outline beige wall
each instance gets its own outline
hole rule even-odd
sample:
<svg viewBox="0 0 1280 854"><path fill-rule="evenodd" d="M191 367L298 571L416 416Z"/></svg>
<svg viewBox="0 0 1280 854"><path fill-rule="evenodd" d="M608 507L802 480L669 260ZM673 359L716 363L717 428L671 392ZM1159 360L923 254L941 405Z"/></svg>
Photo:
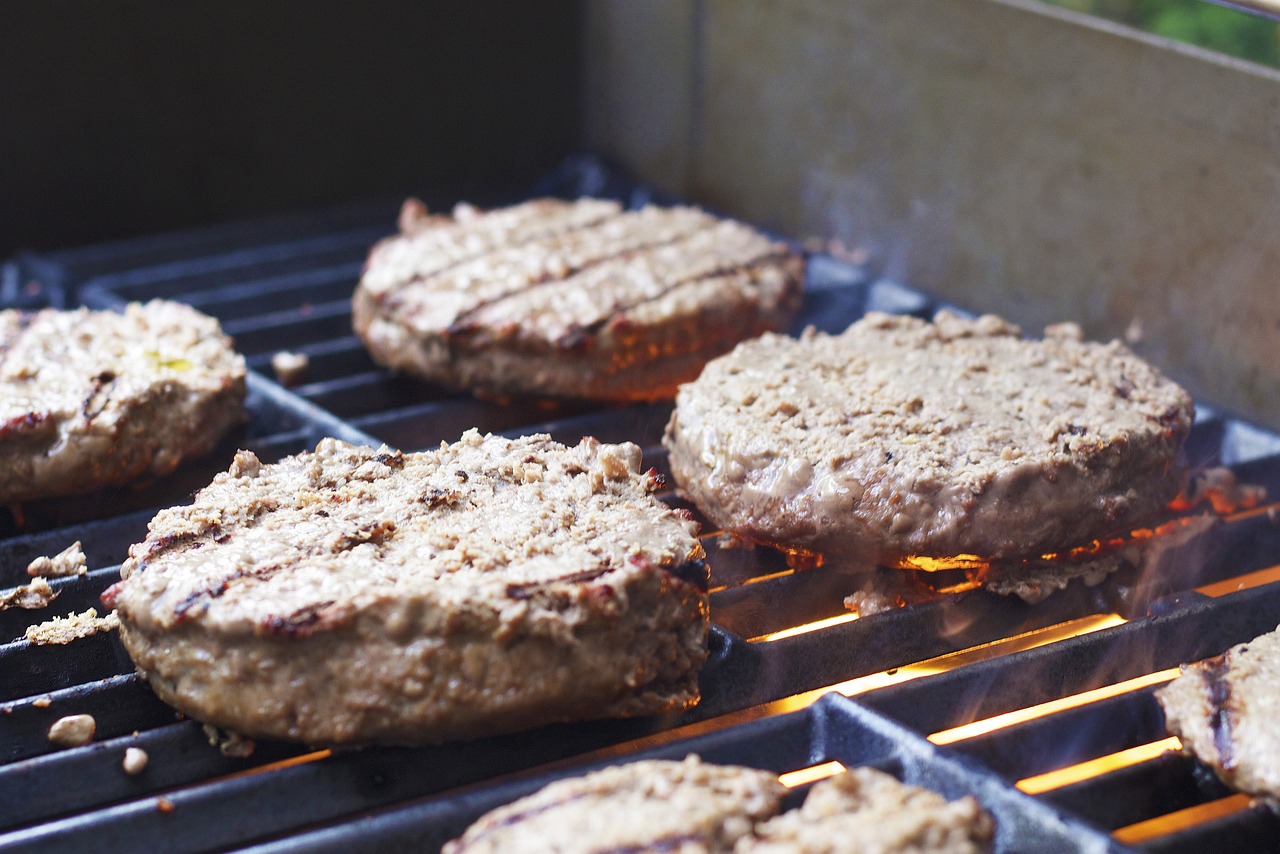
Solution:
<svg viewBox="0 0 1280 854"><path fill-rule="evenodd" d="M685 0L666 4L615 2L589 5L587 128L591 144L659 185L799 237L836 237L864 247L887 274L977 310L999 310L1034 331L1055 320L1078 319L1094 337L1118 336L1137 318L1146 336L1139 349L1189 386L1199 398L1280 428L1280 74L1021 0Z"/></svg>

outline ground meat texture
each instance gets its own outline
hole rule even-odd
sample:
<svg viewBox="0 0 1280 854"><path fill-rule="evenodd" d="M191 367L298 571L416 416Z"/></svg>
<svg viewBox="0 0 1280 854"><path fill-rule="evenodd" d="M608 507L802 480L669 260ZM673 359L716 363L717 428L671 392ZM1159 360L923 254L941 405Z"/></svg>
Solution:
<svg viewBox="0 0 1280 854"><path fill-rule="evenodd" d="M1043 340L1025 340L1016 327L992 315L970 321L943 311L933 322L872 312L837 337L807 332L799 340L767 334L710 363L698 380L682 387L664 438L676 482L712 520L743 539L892 565L909 556L977 555L987 559L1027 558L1060 551L1145 525L1176 495L1180 480L1177 456L1195 414L1189 395L1122 345L1085 342L1074 325L1050 327Z"/></svg>
<svg viewBox="0 0 1280 854"><path fill-rule="evenodd" d="M1235 646L1222 655L1183 668L1183 674L1155 694L1165 714L1168 730L1182 740L1184 750L1208 766L1228 785L1254 795L1280 799L1280 733L1275 724L1280 711L1280 628L1248 643Z"/></svg>
<svg viewBox="0 0 1280 854"><path fill-rule="evenodd" d="M354 326L377 363L436 382L490 396L519 395L626 400L670 399L678 384L695 378L707 360L764 331L785 328L799 306L804 261L798 253L740 223L719 219L693 207L651 207L625 212L615 201L540 199L486 213L462 204L449 217L429 216L421 206L407 205L401 219L402 233L374 246L353 300Z"/></svg>
<svg viewBox="0 0 1280 854"><path fill-rule="evenodd" d="M163 511L152 520L147 540L132 547L120 581L103 595L120 616L122 642L158 695L195 719L252 737L279 737L314 743L428 743L526 728L554 721L677 711L697 701L697 672L707 655L707 570L694 523L651 496L658 477L641 471L639 448L587 440L569 448L541 435L512 440L471 433L434 452L407 454L325 440L314 450L267 466L245 451L187 506Z"/></svg>
<svg viewBox="0 0 1280 854"><path fill-rule="evenodd" d="M183 460L209 453L229 429L244 420L245 365L215 320L179 303L157 301L128 305L122 313L87 310L0 311L0 504L83 493L169 473Z"/></svg>
<svg viewBox="0 0 1280 854"><path fill-rule="evenodd" d="M735 841L750 832L756 821L775 814L786 791L772 774L749 768L703 764L694 755L682 762L654 760L634 762L551 784L537 793L488 813L472 825L461 838L445 845L444 854L545 854L599 854L603 852L678 852L696 854L732 851Z"/></svg>
<svg viewBox="0 0 1280 854"><path fill-rule="evenodd" d="M759 826L754 834L739 841L734 854L931 854L980 854L991 851L995 825L973 796L950 802L933 791L903 784L889 774L869 768L856 768L815 785L800 808L775 817Z"/></svg>

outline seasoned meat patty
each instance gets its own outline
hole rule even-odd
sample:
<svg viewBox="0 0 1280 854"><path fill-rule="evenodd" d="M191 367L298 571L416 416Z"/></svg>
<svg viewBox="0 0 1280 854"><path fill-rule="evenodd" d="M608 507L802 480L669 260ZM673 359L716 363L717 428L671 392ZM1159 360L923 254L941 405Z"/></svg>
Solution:
<svg viewBox="0 0 1280 854"><path fill-rule="evenodd" d="M354 297L354 326L377 363L435 382L488 395L524 395L621 400L649 400L672 397L678 384L695 378L707 360L764 331L785 328L799 303L804 264L799 254L740 223L719 219L695 208L650 206L629 212L613 201L541 199L486 213L466 205L456 206L451 217L429 216L421 206L408 202L401 218L401 233L374 246Z"/></svg>
<svg viewBox="0 0 1280 854"><path fill-rule="evenodd" d="M639 471L640 450L633 445L604 445L589 439L569 449L543 435L511 440L468 432L459 442L431 452L408 454L323 440L315 450L267 466L245 451L187 506L160 511L121 569L122 580L102 596L120 615L122 642L158 695L193 718L250 736L277 737L313 743L425 743L516 730L556 721L678 711L697 701L697 673L707 654L707 569L694 522L651 497L659 477Z"/></svg>
<svg viewBox="0 0 1280 854"><path fill-rule="evenodd" d="M1184 750L1212 768L1227 785L1251 794L1280 799L1280 732L1275 724L1280 711L1280 628L1247 643L1235 646L1222 655L1183 668L1183 674L1156 693L1170 732L1181 739Z"/></svg>
<svg viewBox="0 0 1280 854"><path fill-rule="evenodd" d="M936 792L901 783L889 774L870 768L851 769L814 786L800 808L775 817L757 827L755 833L740 840L734 849L735 854L889 854L908 851L914 854L975 854L991 851L994 831L993 821L972 796L949 802Z"/></svg>
<svg viewBox="0 0 1280 854"><path fill-rule="evenodd" d="M1141 526L1175 496L1181 479L1176 460L1194 415L1188 394L1119 343L1086 343L1075 325L1050 327L1043 340L1024 340L1016 327L992 315L970 321L943 311L934 321L872 313L838 336L806 333L799 340L768 334L709 364L698 380L681 388L664 438L676 482L708 517L743 539L896 565L908 556L976 555L989 559L1026 558L1059 551Z"/></svg>
<svg viewBox="0 0 1280 854"><path fill-rule="evenodd" d="M599 854L603 852L682 852L686 854L816 854L912 852L919 854L975 854L991 850L993 822L972 796L950 802L934 792L903 784L890 775L869 768L855 769L815 785L800 808L778 815L786 790L771 773L743 767L708 765L692 755L682 762L647 759L552 783L539 792L483 815L458 839L446 845L443 854L484 854L488 852L554 852L558 854Z"/></svg>
<svg viewBox="0 0 1280 854"><path fill-rule="evenodd" d="M83 493L173 471L182 460L208 454L229 429L244 420L245 364L215 320L183 304L157 301L128 305L122 313L87 310L0 311L0 504Z"/></svg>
<svg viewBox="0 0 1280 854"><path fill-rule="evenodd" d="M584 776L557 781L532 795L485 814L460 837L444 846L444 854L534 854L598 854L602 852L679 852L683 854L708 854L732 851L735 841L750 832L755 822L775 814L786 791L773 774L744 767L709 765L692 756L684 761L645 760L608 768Z"/></svg>

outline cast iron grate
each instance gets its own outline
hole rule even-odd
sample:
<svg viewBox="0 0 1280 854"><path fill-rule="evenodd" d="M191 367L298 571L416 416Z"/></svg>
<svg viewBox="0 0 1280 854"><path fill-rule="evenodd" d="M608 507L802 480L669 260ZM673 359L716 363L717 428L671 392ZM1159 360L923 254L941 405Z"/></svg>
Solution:
<svg viewBox="0 0 1280 854"><path fill-rule="evenodd" d="M680 719L595 722L424 749L377 749L333 754L288 744L262 743L250 758L225 757L208 745L198 724L178 719L141 683L112 635L99 635L62 647L33 647L21 641L0 645L0 849L205 851L257 845L265 849L422 850L452 835L483 809L524 793L554 775L629 755L703 756L786 771L829 760L879 764L913 781L935 781L946 793L977 792L1001 818L1000 850L1120 848L1107 832L1151 850L1190 851L1212 844L1271 851L1280 837L1280 820L1248 802L1219 819L1142 825L1174 811L1204 809L1230 795L1194 762L1170 752L1028 796L1013 782L1160 741L1166 734L1149 685L936 747L925 739L958 726L1148 675L1220 652L1280 624L1280 532L1266 511L1230 517L1163 560L1155 577L1119 576L1092 588L1077 585L1034 607L977 590L939 596L857 620L848 620L841 601L865 582L839 566L794 571L772 550L721 550L709 529L705 540L712 568L713 657L702 674L703 704ZM226 466L236 445L247 445L269 460L313 446L325 434L416 450L455 438L469 426L514 435L541 429L569 443L585 435L640 444L650 465L667 466L659 443L670 405L513 407L487 403L387 374L371 363L350 331L349 298L368 244L395 221L392 203L364 220L350 217L266 243L240 228L187 241L172 236L39 260L59 291L100 307L159 296L181 299L219 317L253 367L250 425L211 458L149 488L28 509L27 529L0 531L0 587L19 583L28 560L82 540L92 572L56 583L61 596L46 612L0 611L0 638L20 637L28 624L94 605L156 508L179 501ZM814 255L801 322L836 331L871 308L931 315L937 302L829 256ZM1230 465L1240 478L1280 495L1280 436L1204 411L1187 448L1193 463ZM638 204L649 196L589 159L573 161L536 192L608 194ZM85 712L98 719L98 740L85 747L53 751L44 736L61 715ZM281 348L309 354L310 371L303 385L285 391L270 379L270 357ZM142 746L152 758L145 773L130 778L119 764L128 746ZM833 689L861 702L819 698Z"/></svg>

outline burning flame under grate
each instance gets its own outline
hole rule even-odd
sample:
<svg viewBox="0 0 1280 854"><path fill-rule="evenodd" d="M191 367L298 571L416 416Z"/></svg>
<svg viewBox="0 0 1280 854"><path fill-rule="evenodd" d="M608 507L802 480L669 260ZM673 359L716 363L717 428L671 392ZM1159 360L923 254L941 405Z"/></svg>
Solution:
<svg viewBox="0 0 1280 854"><path fill-rule="evenodd" d="M63 647L0 645L0 848L206 850L227 848L369 850L438 845L482 811L566 774L631 755L682 756L694 749L708 759L767 767L801 788L839 765L875 764L950 795L976 792L998 816L1000 847L1064 850L1127 845L1165 851L1199 850L1210 845L1275 849L1280 823L1268 810L1226 790L1169 741L1151 693L1183 664L1213 655L1280 624L1280 530L1267 507L1233 515L1164 557L1156 574L1113 577L1094 587L1074 586L1033 607L979 590L955 590L860 618L841 605L866 580L840 565L797 570L770 549L720 549L711 530L705 540L712 568L713 655L703 674L704 703L678 720L604 721L418 750L310 751L298 745L261 744L250 758L224 757L150 694L110 635L96 635ZM159 296L182 298L219 317L261 375L280 348L309 354L309 375L291 393L255 379L252 425L238 440L270 459L308 447L327 432L421 450L473 426L514 435L542 429L569 443L585 434L640 443L650 464L666 468L659 440L670 407L511 409L390 376L371 365L350 330L347 302L374 225L282 240L265 247L203 254L157 239L141 265L122 258L50 258L83 280L83 300L96 306ZM155 507L181 499L217 468L197 466L175 482L158 484L123 507L98 500L30 509L31 534L11 531L0 543L0 587L14 584L29 559L82 539L92 572L54 584L61 594L49 613L0 611L0 635L18 638L27 624L94 605ZM869 308L930 314L938 306L924 297L830 258L816 257L803 321L838 330ZM1241 480L1280 494L1280 438L1209 412L1196 426L1187 451L1196 464L1229 464ZM55 752L44 738L52 720L83 711L99 721L96 742ZM120 759L128 746L141 746L152 758L142 775L124 775Z"/></svg>

